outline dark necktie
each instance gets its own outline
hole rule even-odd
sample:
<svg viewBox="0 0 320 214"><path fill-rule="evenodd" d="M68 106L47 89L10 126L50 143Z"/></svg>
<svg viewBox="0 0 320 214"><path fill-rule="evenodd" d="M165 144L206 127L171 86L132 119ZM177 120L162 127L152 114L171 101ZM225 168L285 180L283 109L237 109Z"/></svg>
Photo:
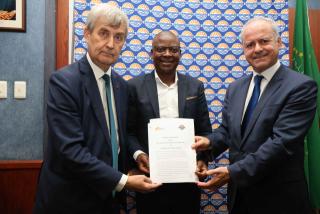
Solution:
<svg viewBox="0 0 320 214"><path fill-rule="evenodd" d="M241 130L242 134L243 134L249 122L253 112L258 102L260 94L260 85L261 81L263 78L264 77L260 75L256 75L254 78L254 88L248 105L242 122Z"/></svg>
<svg viewBox="0 0 320 214"><path fill-rule="evenodd" d="M105 82L106 93L108 110L109 122L109 126L110 136L112 148L113 166L113 168L117 170L118 168L118 149L117 136L115 122L113 111L111 95L110 83L110 79L109 75L106 74L102 76Z"/></svg>

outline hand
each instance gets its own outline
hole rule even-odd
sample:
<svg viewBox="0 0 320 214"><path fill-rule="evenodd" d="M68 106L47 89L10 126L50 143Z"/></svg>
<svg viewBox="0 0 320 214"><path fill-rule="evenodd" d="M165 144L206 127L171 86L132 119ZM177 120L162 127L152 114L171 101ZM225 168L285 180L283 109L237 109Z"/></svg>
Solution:
<svg viewBox="0 0 320 214"><path fill-rule="evenodd" d="M149 158L147 154L143 153L139 155L136 160L139 170L146 174L149 174L150 173L149 166Z"/></svg>
<svg viewBox="0 0 320 214"><path fill-rule="evenodd" d="M195 136L195 143L191 145L192 149L193 149L197 151L202 151L210 149L210 142L208 138L200 136Z"/></svg>
<svg viewBox="0 0 320 214"><path fill-rule="evenodd" d="M138 169L135 168L130 170L129 171L127 174L128 175L144 175L144 173Z"/></svg>
<svg viewBox="0 0 320 214"><path fill-rule="evenodd" d="M228 171L227 167L218 167L218 168L211 170L209 170L205 173L208 175L212 175L212 177L209 181L205 182L198 182L197 184L199 188L210 190L208 191L213 191L226 184L230 179L229 171Z"/></svg>
<svg viewBox="0 0 320 214"><path fill-rule="evenodd" d="M125 185L125 188L129 190L141 192L143 193L155 191L154 190L163 184L153 183L152 183L151 179L147 177L144 175L134 175L130 176L129 174L128 179Z"/></svg>
<svg viewBox="0 0 320 214"><path fill-rule="evenodd" d="M197 167L196 172L195 172L201 182L203 180L207 177L206 171L207 173L208 168L206 163L204 161L200 160L198 160L197 163Z"/></svg>

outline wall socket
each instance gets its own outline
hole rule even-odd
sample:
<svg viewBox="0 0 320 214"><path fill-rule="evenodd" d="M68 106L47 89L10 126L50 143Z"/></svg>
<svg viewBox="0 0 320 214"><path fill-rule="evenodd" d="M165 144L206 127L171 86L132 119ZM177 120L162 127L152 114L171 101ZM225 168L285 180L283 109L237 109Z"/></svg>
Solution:
<svg viewBox="0 0 320 214"><path fill-rule="evenodd" d="M17 99L25 99L26 97L26 81L15 81L14 84L14 98Z"/></svg>
<svg viewBox="0 0 320 214"><path fill-rule="evenodd" d="M0 99L6 99L7 97L7 81L0 81Z"/></svg>

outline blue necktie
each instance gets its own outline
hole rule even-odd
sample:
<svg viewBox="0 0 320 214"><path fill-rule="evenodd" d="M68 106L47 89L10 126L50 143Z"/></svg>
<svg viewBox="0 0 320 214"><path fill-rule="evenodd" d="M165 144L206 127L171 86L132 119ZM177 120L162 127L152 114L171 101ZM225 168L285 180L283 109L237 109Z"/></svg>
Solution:
<svg viewBox="0 0 320 214"><path fill-rule="evenodd" d="M241 130L242 134L243 134L249 122L253 112L258 102L260 94L260 85L261 81L263 78L264 77L260 75L256 75L254 78L254 88L248 105L242 122Z"/></svg>
<svg viewBox="0 0 320 214"><path fill-rule="evenodd" d="M113 166L114 169L118 170L118 149L117 136L115 122L113 111L111 95L110 82L110 77L106 74L102 76L103 80L104 78L106 91L107 101L108 110L109 122L109 126L110 136L112 148Z"/></svg>

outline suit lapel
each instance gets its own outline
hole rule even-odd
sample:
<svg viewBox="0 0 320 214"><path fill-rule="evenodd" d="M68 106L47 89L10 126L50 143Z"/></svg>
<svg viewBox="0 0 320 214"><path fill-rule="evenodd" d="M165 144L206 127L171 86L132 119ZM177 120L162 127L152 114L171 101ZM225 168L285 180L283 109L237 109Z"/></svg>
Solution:
<svg viewBox="0 0 320 214"><path fill-rule="evenodd" d="M280 88L281 84L281 81L283 74L282 66L280 66L280 67L268 84L260 98L258 103L252 115L247 127L246 128L244 135L241 142L241 144L242 146L248 136L252 130L260 114L264 107L268 102L269 98L272 97L273 94L275 94L275 91Z"/></svg>
<svg viewBox="0 0 320 214"><path fill-rule="evenodd" d="M179 117L182 118L183 118L184 114L183 116L185 105L185 103L187 91L188 90L187 88L186 79L184 75L178 74L178 99Z"/></svg>
<svg viewBox="0 0 320 214"><path fill-rule="evenodd" d="M88 98L90 99L93 109L93 111L100 125L107 140L109 139L109 134L106 122L105 114L103 109L103 105L101 100L100 93L98 87L97 82L93 73L92 69L89 64L86 58L87 57L83 57L80 62L80 72L83 74L84 78L84 85L85 89L88 94Z"/></svg>
<svg viewBox="0 0 320 214"><path fill-rule="evenodd" d="M246 99L247 92L249 87L252 76L253 75L251 75L244 79L242 83L237 90L238 91L237 94L238 94L237 99L235 103L239 103L240 108L236 108L234 118L236 129L236 138L240 140L236 142L240 142L241 136L241 125L243 112Z"/></svg>
<svg viewBox="0 0 320 214"><path fill-rule="evenodd" d="M154 114L156 118L159 118L160 116L159 111L158 96L156 83L154 70L152 73L146 75L145 78L145 83L147 88L147 92L149 97L149 99L153 108Z"/></svg>

